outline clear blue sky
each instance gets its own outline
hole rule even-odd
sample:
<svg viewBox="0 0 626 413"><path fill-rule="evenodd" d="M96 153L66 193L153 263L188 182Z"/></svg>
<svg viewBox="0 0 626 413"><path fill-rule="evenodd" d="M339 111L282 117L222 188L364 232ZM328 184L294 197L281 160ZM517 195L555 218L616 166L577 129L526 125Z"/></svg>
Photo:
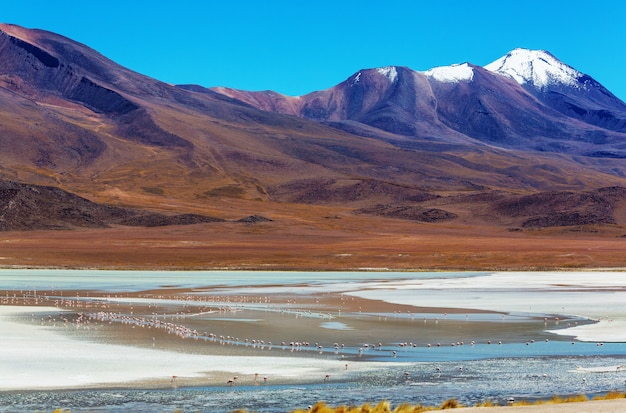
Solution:
<svg viewBox="0 0 626 413"><path fill-rule="evenodd" d="M484 66L517 47L548 50L562 61L593 77L622 99L626 101L626 1L538 0L513 1L503 0L446 1L292 0L181 0L177 1L117 0L97 1L1 0L0 18L4 22L56 32L92 47L104 55L131 69L169 83L193 83L205 86L225 86L248 90L271 90L290 95L297 95L328 88L344 80L360 69L396 65L425 70L437 66L466 62Z"/></svg>

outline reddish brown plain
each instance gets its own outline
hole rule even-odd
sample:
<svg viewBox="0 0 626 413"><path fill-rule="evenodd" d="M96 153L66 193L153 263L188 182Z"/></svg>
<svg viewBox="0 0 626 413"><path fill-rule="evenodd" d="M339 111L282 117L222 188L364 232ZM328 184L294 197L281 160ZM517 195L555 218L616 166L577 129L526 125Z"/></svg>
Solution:
<svg viewBox="0 0 626 413"><path fill-rule="evenodd" d="M118 227L93 230L4 232L0 245L0 267L49 267L127 269L247 269L284 270L320 270L379 269L413 270L512 270L618 268L626 267L626 239L617 232L535 231L513 232L497 227L417 223L387 218L355 216L349 213L328 215L329 211L321 207L306 206L291 216L278 209L268 214L274 221L249 224L230 222L151 228Z"/></svg>

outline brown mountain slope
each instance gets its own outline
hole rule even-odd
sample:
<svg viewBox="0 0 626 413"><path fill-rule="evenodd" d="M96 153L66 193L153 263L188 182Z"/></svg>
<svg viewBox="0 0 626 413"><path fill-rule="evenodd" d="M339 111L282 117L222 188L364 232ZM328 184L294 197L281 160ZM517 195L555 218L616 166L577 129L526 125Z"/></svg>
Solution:
<svg viewBox="0 0 626 413"><path fill-rule="evenodd" d="M622 178L598 174L598 169L611 173L599 162L584 169L567 157L501 150L455 134L456 145L439 144L431 139L407 139L393 134L383 138L363 137L303 119L255 110L208 91L197 93L170 86L124 69L89 48L57 35L5 25L2 29L0 46L3 62L0 71L4 146L13 149L1 155L6 177L31 179L86 191L96 196L110 192L112 186L132 197L143 188L153 188L149 194L161 192L192 200L223 187L237 188L244 198L286 200L282 193L302 184L316 191L329 180L358 185L361 181L391 183L421 190L471 190L486 187L520 190L581 188L622 183Z"/></svg>
<svg viewBox="0 0 626 413"><path fill-rule="evenodd" d="M201 87L178 88L125 69L85 46L52 33L0 24L0 178L7 181L1 204L7 240L1 255L6 265L18 265L25 260L34 265L90 265L119 267L130 261L132 266L183 267L186 259L192 267L262 266L263 262L283 268L384 266L385 259L366 258L357 251L385 250L384 257L395 256L422 232L448 239L471 238L476 234L517 240L527 236L565 236L580 227L621 242L624 204L619 187L626 187L626 167L621 159L498 147L460 133L434 119L427 100L409 112L396 105L367 112L372 124L331 117L322 121L309 119L268 111ZM408 90L383 90L401 102L427 86L415 75ZM88 232L24 235L19 231L56 228L89 228ZM423 254L410 259L391 260L388 266L419 267ZM90 236L110 238L94 244L80 253L81 238ZM130 244L145 238L162 240L149 246L145 254ZM132 226L195 224L152 231ZM276 96L264 109L291 104ZM378 92L371 89L359 108L367 107ZM429 131L419 136L409 136L402 132L409 128ZM610 201L599 189L617 187ZM48 254L61 244L68 254ZM511 212L517 204L525 206L518 216ZM462 261L448 260L446 266L462 265ZM341 261L342 249L353 258ZM423 116L416 125L410 119Z"/></svg>
<svg viewBox="0 0 626 413"><path fill-rule="evenodd" d="M194 214L163 215L158 213L98 204L56 188L21 184L3 180L0 184L0 231L47 230L56 230L82 228L106 228L112 225L149 227L175 225L185 225L224 221L217 218Z"/></svg>

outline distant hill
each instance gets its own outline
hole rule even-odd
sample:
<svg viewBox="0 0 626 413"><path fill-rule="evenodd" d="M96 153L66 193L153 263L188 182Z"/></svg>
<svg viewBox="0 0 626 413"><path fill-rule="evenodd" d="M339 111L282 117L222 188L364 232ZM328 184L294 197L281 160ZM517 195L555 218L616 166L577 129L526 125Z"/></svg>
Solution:
<svg viewBox="0 0 626 413"><path fill-rule="evenodd" d="M193 214L168 215L112 206L97 204L83 198L54 187L27 185L3 180L0 184L0 231L49 230L84 228L104 228L114 225L149 227L217 222L224 221L217 218Z"/></svg>

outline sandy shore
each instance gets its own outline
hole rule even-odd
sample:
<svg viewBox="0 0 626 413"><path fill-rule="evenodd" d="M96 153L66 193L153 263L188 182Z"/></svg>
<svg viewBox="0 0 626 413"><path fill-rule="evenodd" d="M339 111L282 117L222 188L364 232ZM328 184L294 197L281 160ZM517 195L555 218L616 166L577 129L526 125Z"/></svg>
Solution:
<svg viewBox="0 0 626 413"><path fill-rule="evenodd" d="M555 404L548 404L528 406L513 406L491 407L478 407L460 408L451 410L456 413L621 413L626 412L626 399L617 399L615 400L603 400L582 402Z"/></svg>

